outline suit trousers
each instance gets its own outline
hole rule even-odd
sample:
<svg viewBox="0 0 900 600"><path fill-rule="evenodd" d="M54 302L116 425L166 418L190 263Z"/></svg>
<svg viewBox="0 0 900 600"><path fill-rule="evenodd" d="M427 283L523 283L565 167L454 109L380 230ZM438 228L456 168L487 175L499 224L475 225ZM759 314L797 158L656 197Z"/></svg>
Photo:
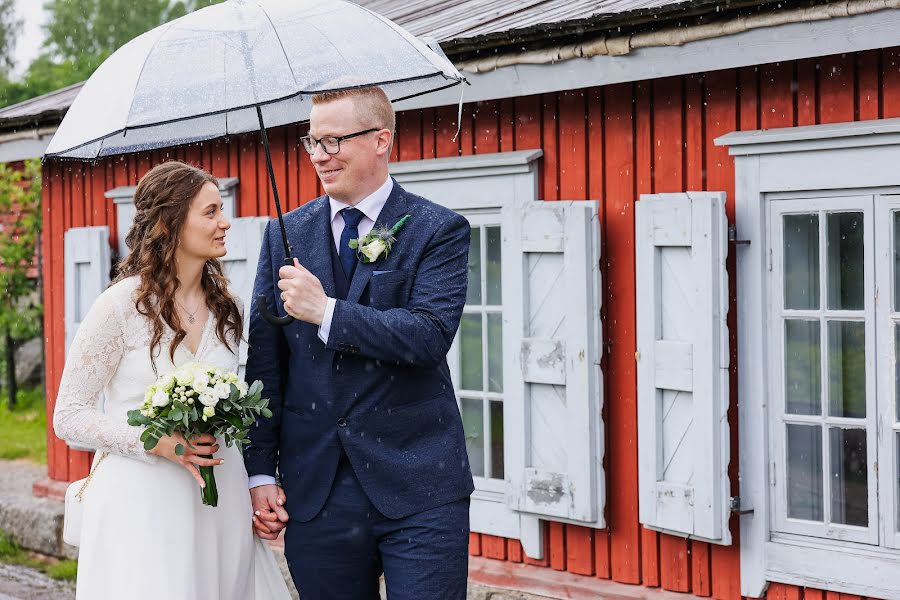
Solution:
<svg viewBox="0 0 900 600"><path fill-rule="evenodd" d="M379 600L379 575L384 574L388 600L465 600L468 567L469 497L399 519L388 519L374 507L363 490L347 457L342 453L334 483L325 505L318 515L306 522L289 521L285 534L285 555L295 584L302 600ZM290 512L290 497L286 509Z"/></svg>

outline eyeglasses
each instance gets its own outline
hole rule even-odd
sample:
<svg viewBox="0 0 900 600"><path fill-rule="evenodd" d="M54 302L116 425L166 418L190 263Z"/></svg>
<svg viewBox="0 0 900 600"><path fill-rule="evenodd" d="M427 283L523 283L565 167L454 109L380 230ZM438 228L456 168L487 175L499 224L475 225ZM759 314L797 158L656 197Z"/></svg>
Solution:
<svg viewBox="0 0 900 600"><path fill-rule="evenodd" d="M378 128L372 128L341 136L327 136L317 139L311 136L305 136L300 139L309 155L314 155L317 145L321 144L324 151L330 155L334 155L340 152L340 144L342 141L357 137L368 133L380 131Z"/></svg>

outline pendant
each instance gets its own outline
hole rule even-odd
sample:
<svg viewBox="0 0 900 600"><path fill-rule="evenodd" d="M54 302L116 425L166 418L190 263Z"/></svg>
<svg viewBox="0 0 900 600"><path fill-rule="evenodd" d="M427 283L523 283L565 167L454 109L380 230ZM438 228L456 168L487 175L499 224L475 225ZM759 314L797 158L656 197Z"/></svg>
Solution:
<svg viewBox="0 0 900 600"><path fill-rule="evenodd" d="M190 324L194 324L195 322L195 318L193 315L189 315L188 318Z"/></svg>

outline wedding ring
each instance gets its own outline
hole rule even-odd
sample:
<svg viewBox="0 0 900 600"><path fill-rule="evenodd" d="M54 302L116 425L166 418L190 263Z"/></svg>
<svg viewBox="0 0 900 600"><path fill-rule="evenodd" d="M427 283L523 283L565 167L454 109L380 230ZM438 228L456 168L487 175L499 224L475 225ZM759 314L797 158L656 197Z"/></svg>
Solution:
<svg viewBox="0 0 900 600"><path fill-rule="evenodd" d="M285 292L283 290L280 295L280 296L283 302L284 301L286 300L285 296Z"/></svg>

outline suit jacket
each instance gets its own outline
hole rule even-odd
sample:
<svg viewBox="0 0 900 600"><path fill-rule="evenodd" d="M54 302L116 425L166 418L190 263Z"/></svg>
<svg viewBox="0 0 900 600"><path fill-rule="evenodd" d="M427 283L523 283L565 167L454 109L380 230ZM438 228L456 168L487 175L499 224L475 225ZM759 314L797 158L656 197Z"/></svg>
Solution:
<svg viewBox="0 0 900 600"><path fill-rule="evenodd" d="M261 251L250 318L247 381L261 380L274 417L261 420L252 428L245 458L248 475L279 473L292 520L307 521L318 515L328 496L343 448L365 492L378 511L390 518L401 518L469 496L474 489L461 422L446 358L459 324L466 296L470 228L467 220L447 209L407 192L396 183L376 223L390 227L405 214L412 215L386 258L356 266L346 300L337 299L327 344L318 337L319 326L297 320L286 327L272 325L260 318L256 298L261 294L280 315L285 313L276 282L285 255L277 221L269 222ZM323 196L283 216L291 245L300 262L322 282L326 295L336 298L329 200Z"/></svg>

